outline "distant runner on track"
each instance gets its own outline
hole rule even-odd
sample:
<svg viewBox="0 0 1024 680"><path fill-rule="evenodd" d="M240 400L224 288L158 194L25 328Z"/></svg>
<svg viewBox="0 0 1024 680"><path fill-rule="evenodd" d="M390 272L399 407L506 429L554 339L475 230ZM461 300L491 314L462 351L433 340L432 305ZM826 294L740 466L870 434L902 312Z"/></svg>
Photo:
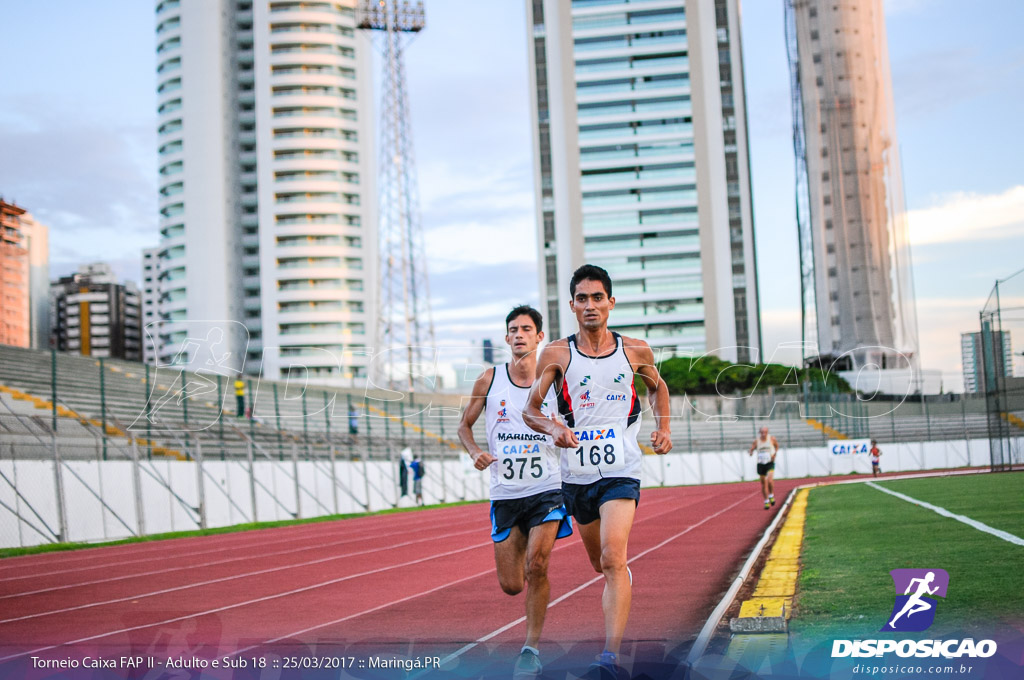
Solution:
<svg viewBox="0 0 1024 680"><path fill-rule="evenodd" d="M490 469L490 486L492 533L498 577L502 590L509 595L517 595L529 584L526 599L527 639L515 664L513 678L534 678L541 672L538 645L550 597L550 586L547 573L549 559L555 540L572 534L572 524L563 502L558 452L550 437L534 432L523 422L523 411L536 373L537 347L543 338L541 313L528 306L521 306L511 310L506 319L506 341L511 349L512 361L484 371L474 385L470 403L464 412L458 430L459 437L478 470ZM483 410L486 414L488 452L478 446L471 430ZM547 418L555 415L555 398L549 391L540 408Z"/></svg>
<svg viewBox="0 0 1024 680"><path fill-rule="evenodd" d="M779 445L777 439L769 434L769 427L761 427L758 439L754 440L748 452L748 456L757 451L757 473L760 479L762 494L764 501L764 508L767 510L775 504L774 487L774 473L775 459L779 449Z"/></svg>
<svg viewBox="0 0 1024 680"><path fill-rule="evenodd" d="M562 448L562 487L568 509L577 520L580 535L594 570L604 575L605 583L602 599L606 635L605 648L594 667L599 673L617 675L619 650L631 607L631 574L627 566L627 544L639 498L642 452L636 439L640 429L641 403L634 387L634 375L639 375L647 387L656 425L650 441L655 452L662 455L672 450L668 390L654 365L654 353L645 341L625 337L608 330L608 318L615 304L611 280L605 269L586 264L575 271L570 283L570 306L577 318L579 332L554 342L543 350L537 366L537 380L531 391L525 418L529 427L553 437L555 445ZM550 387L556 386L559 412L565 423L548 419L542 408Z"/></svg>

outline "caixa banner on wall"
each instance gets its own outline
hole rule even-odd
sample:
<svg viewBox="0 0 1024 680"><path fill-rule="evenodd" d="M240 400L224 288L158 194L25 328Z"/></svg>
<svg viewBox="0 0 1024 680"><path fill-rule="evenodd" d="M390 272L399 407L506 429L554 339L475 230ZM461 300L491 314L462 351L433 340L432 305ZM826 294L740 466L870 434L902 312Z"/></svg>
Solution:
<svg viewBox="0 0 1024 680"><path fill-rule="evenodd" d="M831 454L839 456L854 455L866 455L870 452L871 446L871 439L849 439L845 440L828 440L828 449Z"/></svg>

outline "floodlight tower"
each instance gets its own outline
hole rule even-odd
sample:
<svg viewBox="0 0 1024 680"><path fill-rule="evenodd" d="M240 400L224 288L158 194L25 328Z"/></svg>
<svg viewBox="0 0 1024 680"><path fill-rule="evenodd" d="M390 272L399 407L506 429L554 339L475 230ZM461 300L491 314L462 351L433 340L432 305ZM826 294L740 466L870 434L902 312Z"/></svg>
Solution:
<svg viewBox="0 0 1024 680"><path fill-rule="evenodd" d="M357 26L361 29L381 31L383 63L380 146L379 238L381 257L381 277L379 289L378 349L387 352L384 362L375 362L377 377L395 386L396 352L404 349L409 389L414 387L414 366L421 364L435 346L423 233L420 218L411 129L411 120L404 70L404 50L413 36L425 27L425 14L422 0L362 0L357 9Z"/></svg>

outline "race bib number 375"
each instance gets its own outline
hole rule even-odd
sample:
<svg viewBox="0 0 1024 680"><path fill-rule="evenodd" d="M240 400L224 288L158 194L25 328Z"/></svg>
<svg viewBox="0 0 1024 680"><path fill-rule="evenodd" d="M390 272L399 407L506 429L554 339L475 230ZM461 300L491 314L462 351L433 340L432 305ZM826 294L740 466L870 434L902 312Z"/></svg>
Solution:
<svg viewBox="0 0 1024 680"><path fill-rule="evenodd" d="M614 428L606 430L583 430L575 432L580 444L576 449L565 449L568 456L568 466L571 473L578 475L589 475L599 472L611 472L620 471L625 469L624 449L621 441L616 435Z"/></svg>

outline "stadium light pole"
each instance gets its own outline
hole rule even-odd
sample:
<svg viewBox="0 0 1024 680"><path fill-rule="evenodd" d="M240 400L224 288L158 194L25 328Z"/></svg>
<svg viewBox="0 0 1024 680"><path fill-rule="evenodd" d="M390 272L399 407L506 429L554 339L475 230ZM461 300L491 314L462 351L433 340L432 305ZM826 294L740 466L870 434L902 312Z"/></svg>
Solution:
<svg viewBox="0 0 1024 680"><path fill-rule="evenodd" d="M409 102L405 79L404 50L411 38L425 27L425 11L421 0L361 0L356 11L356 26L361 29L382 32L381 48L383 59L382 95L380 116L379 223L380 265L382 270L378 290L379 315L377 333L378 345L384 352L385 361L373 363L375 372L391 386L395 385L395 363L391 353L404 347L408 389L414 389L415 366L423 361L427 349L435 346L423 232L420 220Z"/></svg>

